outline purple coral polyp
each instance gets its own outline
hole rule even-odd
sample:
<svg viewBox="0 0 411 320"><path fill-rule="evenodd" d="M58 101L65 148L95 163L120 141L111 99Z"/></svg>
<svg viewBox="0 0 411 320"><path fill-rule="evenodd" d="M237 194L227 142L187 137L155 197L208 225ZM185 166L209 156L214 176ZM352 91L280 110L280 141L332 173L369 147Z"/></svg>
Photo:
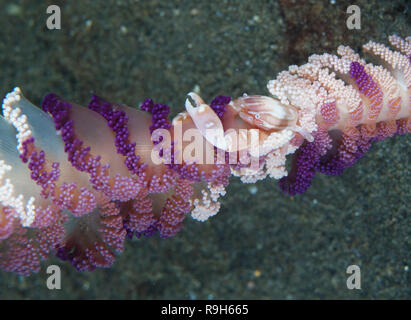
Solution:
<svg viewBox="0 0 411 320"><path fill-rule="evenodd" d="M221 119L223 116L226 110L226 105L230 103L231 99L229 96L217 96L217 97L213 99L210 105L210 106L218 116Z"/></svg>
<svg viewBox="0 0 411 320"><path fill-rule="evenodd" d="M98 113L105 118L109 127L115 134L115 145L118 153L126 157L125 164L130 172L137 175L139 175L147 165L139 163L140 157L135 154L135 149L136 143L130 143L129 140L128 118L125 112L120 110L113 110L113 107L111 103L93 94L89 106L90 109Z"/></svg>

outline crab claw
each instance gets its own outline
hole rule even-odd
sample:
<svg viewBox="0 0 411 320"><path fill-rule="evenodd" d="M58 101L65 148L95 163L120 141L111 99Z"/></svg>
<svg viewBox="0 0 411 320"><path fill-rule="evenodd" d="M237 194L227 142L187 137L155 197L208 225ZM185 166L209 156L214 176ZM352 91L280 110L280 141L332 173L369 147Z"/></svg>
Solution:
<svg viewBox="0 0 411 320"><path fill-rule="evenodd" d="M185 103L186 110L192 119L195 125L205 139L210 143L218 148L223 150L227 150L228 146L224 136L224 131L223 126L221 121L217 115L212 108L203 101L200 96L195 93L191 92L187 95Z"/></svg>
<svg viewBox="0 0 411 320"><path fill-rule="evenodd" d="M276 131L284 129L295 124L298 116L296 109L290 106L286 106L276 99L266 96L250 95L244 95L233 102L234 106L239 110L239 116L248 123L258 128L269 131Z"/></svg>

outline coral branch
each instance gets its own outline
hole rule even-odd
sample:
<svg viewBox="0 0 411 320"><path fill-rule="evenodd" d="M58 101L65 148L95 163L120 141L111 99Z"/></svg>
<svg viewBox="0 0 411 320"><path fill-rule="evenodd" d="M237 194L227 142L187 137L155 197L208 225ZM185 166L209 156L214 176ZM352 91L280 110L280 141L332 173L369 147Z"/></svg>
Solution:
<svg viewBox="0 0 411 320"><path fill-rule="evenodd" d="M169 120L169 106L147 99L140 105L140 110L119 104L111 103L93 95L87 108L66 101L51 93L44 98L41 110L26 100L18 87L4 98L0 119L0 267L7 271L28 275L39 270L41 261L53 253L82 272L112 266L117 254L123 251L125 239L158 234L163 238L172 237L182 229L185 217L189 214L198 221L206 221L220 210L220 197L225 195L231 175L237 176L245 183L253 183L267 177L277 179L282 190L291 196L308 190L317 172L329 175L337 175L356 163L369 149L372 143L398 134L402 135L411 132L411 42L392 35L389 40L398 51L393 51L381 44L369 42L363 50L378 59L381 65L369 64L349 47L339 46L337 55L326 54L314 55L303 66L291 66L268 83L267 87L272 96L244 95L236 99L225 96L216 97L208 106L196 93L189 93L185 103L186 111ZM290 173L286 167L286 155L293 155Z"/></svg>

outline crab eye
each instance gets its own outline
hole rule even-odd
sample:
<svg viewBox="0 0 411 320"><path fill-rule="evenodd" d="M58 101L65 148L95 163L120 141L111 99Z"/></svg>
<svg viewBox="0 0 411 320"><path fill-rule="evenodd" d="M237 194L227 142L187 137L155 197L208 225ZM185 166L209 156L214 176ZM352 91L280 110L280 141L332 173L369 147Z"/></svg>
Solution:
<svg viewBox="0 0 411 320"><path fill-rule="evenodd" d="M260 119L260 114L258 113L256 113L255 116L256 119Z"/></svg>

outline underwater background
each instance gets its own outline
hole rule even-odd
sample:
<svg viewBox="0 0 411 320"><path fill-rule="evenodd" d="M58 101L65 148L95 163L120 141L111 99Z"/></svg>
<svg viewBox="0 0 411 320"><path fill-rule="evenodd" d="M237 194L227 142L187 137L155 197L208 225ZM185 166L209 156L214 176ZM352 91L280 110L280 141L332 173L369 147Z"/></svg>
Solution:
<svg viewBox="0 0 411 320"><path fill-rule="evenodd" d="M26 277L0 271L0 299L393 299L410 299L411 229L410 211L411 189L410 161L411 139L409 135L391 138L373 145L370 151L353 167L336 177L317 175L306 194L291 197L283 194L275 180L267 179L251 185L243 184L236 178L232 178L219 214L203 223L186 218L183 230L174 237L166 240L155 237L129 241L111 268L81 274L67 263L54 258L43 263L39 274ZM256 0L250 1L128 0L36 1L0 0L0 91L1 97L18 85L29 100L38 105L46 93L55 92L67 100L86 105L92 92L111 101L137 107L146 97L170 105L173 115L183 110L186 93L196 89L207 102L217 95L239 96L244 93L267 94L266 83L291 64L302 64L313 53L335 53L339 44L349 45L359 53L362 45L371 40L387 44L387 35L395 33L403 37L411 35L411 3L407 1L328 1ZM49 291L46 286L46 267L50 264L60 265L62 272L62 290ZM62 13L62 30L48 30L46 8L52 4L59 5ZM362 290L348 290L346 268L353 264L361 266ZM361 9L361 30L348 30L346 7L356 3Z"/></svg>

